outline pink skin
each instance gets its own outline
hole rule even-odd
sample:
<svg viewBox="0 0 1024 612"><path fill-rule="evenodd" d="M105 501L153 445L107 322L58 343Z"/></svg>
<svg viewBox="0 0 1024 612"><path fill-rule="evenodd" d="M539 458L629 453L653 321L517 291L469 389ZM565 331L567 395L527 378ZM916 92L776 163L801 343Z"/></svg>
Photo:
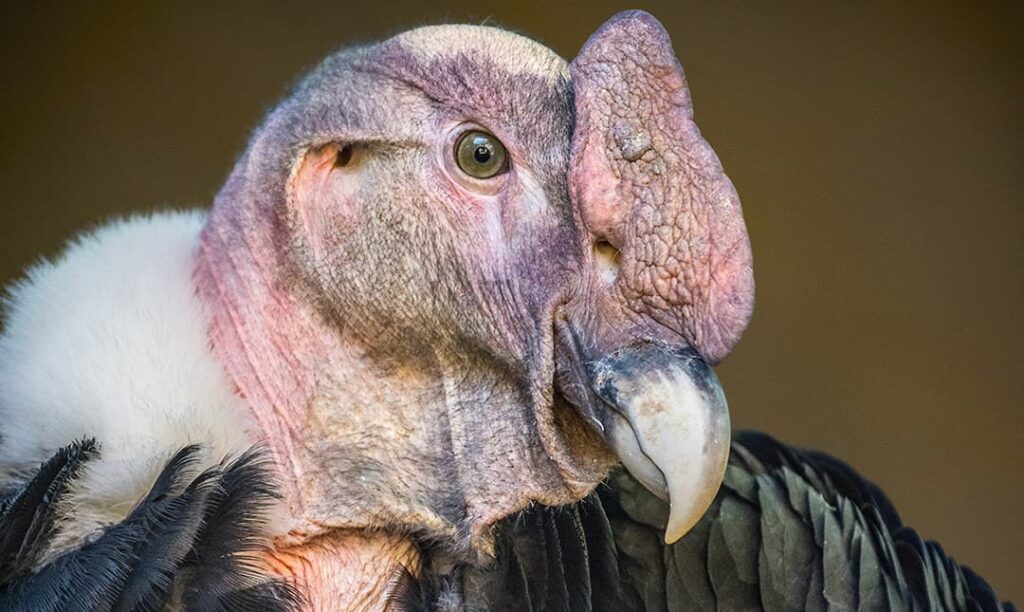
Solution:
<svg viewBox="0 0 1024 612"><path fill-rule="evenodd" d="M379 608L398 576L419 576L416 540L444 542L453 559L469 563L490 552L490 525L533 502L560 504L580 499L602 480L615 458L595 424L580 361L598 358L638 339L694 347L714 363L732 347L749 317L753 297L749 251L738 202L714 155L692 125L685 83L664 31L649 15L634 13L615 18L592 38L572 67L577 115L574 126L564 64L532 41L482 28L458 31L472 52L454 52L446 30L424 29L369 47L333 55L269 116L221 191L203 233L196 271L197 290L209 309L212 344L259 426L252 436L270 447L288 510L276 529L269 569L295 579L313 607L335 608L338 601L367 601L367 609ZM472 179L453 164L452 143L467 129L480 127L496 135L509 150L510 171L493 179ZM618 274L604 274L594 256L594 240L606 240L618 249ZM636 108L613 101L623 90L641 89L652 104ZM597 70L604 62L628 63L619 53L648 62L609 76ZM611 114L631 117L633 133L608 128ZM650 138L650 149L633 160L629 142ZM340 594L329 583L344 573L352 591Z"/></svg>

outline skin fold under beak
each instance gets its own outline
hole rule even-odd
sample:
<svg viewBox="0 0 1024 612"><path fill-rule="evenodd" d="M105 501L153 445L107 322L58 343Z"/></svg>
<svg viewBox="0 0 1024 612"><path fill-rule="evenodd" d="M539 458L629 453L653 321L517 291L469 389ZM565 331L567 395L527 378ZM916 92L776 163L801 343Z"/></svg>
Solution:
<svg viewBox="0 0 1024 612"><path fill-rule="evenodd" d="M626 468L650 491L670 504L670 513L665 535L666 543L675 542L695 525L714 499L725 473L730 443L730 422L726 400L716 375L695 350L688 347L677 348L654 342L642 342L621 349L590 363L587 368L592 391L601 403L594 412L604 428L604 435Z"/></svg>

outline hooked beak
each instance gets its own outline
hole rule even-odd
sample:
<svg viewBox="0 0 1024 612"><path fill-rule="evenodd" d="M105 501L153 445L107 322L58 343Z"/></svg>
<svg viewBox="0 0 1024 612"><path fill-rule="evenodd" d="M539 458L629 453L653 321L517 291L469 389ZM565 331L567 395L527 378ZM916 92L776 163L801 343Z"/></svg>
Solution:
<svg viewBox="0 0 1024 612"><path fill-rule="evenodd" d="M675 542L693 527L711 504L724 476L730 447L730 421L724 393L714 372L692 347L675 348L656 342L645 341L620 349L587 365L592 390L602 405L594 412L604 429L605 437L629 472L653 493L671 505L665 536L666 543Z"/></svg>

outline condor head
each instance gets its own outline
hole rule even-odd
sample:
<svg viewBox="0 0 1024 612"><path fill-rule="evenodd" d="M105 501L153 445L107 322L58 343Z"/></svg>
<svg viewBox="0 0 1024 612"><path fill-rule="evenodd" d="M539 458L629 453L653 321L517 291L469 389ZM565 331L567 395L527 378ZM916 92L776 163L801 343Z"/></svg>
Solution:
<svg viewBox="0 0 1024 612"><path fill-rule="evenodd" d="M729 420L722 390L711 368L733 348L753 312L751 250L736 192L694 123L686 81L663 27L647 13L632 12L617 15L594 34L571 64L529 39L498 29L473 26L427 27L332 56L305 79L259 128L219 196L202 236L196 274L200 295L209 306L214 350L250 409L261 440L272 450L288 506L288 531L276 542L284 549L336 530L379 530L427 537L467 553L487 550L491 524L531 503L563 504L587 495L617 460L672 506L666 540L676 540L701 516L718 488L728 456Z"/></svg>

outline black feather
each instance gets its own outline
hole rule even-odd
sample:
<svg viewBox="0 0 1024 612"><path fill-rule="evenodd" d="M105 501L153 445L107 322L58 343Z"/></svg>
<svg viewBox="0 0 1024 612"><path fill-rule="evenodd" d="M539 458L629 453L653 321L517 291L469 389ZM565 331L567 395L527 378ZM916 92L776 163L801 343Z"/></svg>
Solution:
<svg viewBox="0 0 1024 612"><path fill-rule="evenodd" d="M838 459L816 452L790 448L761 433L740 433L735 440L725 481L709 511L690 533L672 546L661 541L668 507L623 471L614 471L604 487L571 509L536 506L498 526L497 558L490 567L464 569L466 602L500 602L496 610L559 610L566 600L580 610L682 610L686 609L771 610L1015 610L1012 604L999 602L989 585L972 571L955 563L936 543L924 541L902 523L897 512L881 490ZM526 576L527 588L521 587L519 574ZM576 527L583 528L583 540L577 539Z"/></svg>
<svg viewBox="0 0 1024 612"><path fill-rule="evenodd" d="M0 610L69 611L157 611L172 603L188 610L253 610L275 612L296 609L301 601L294 588L261 574L254 557L266 546L260 535L268 502L274 499L273 483L259 450L247 452L234 462L195 474L200 452L199 446L184 447L167 462L149 491L124 520L110 526L79 547L62 553L38 567L33 566L60 527L61 501L83 464L97 453L93 442L80 442L63 449L41 467L38 473L0 505L0 553L4 564L0 573ZM64 521L74 520L70 512Z"/></svg>
<svg viewBox="0 0 1024 612"><path fill-rule="evenodd" d="M560 546L560 562L563 568L563 578L565 585L562 590L567 611L588 611L592 609L592 582L590 578L589 552L580 515L581 506L566 507L562 512L556 513L553 527L559 535Z"/></svg>
<svg viewBox="0 0 1024 612"><path fill-rule="evenodd" d="M416 579L405 567L396 570L389 582L395 585L385 600L384 609L389 610L400 610L404 612L421 612L429 610L430 601L427 597L425 586L422 581Z"/></svg>
<svg viewBox="0 0 1024 612"><path fill-rule="evenodd" d="M196 537L196 542L179 571L182 586L180 599L187 610L207 611L250 610L282 611L297 608L301 598L291 585L269 580L261 573L255 555L267 545L261 533L269 505L278 498L267 462L259 448L245 453L225 468L209 498L203 525Z"/></svg>
<svg viewBox="0 0 1024 612"><path fill-rule="evenodd" d="M195 461L198 447L187 447L176 454L168 463L143 501L120 523L109 528L96 540L61 555L34 573L8 586L0 594L0 609L27 609L45 611L76 611L111 610L115 608L136 566L147 561L139 556L138 551L151 534L154 527L162 524L169 506Z"/></svg>
<svg viewBox="0 0 1024 612"><path fill-rule="evenodd" d="M193 546L202 523L206 500L216 483L217 471L208 470L195 479L181 494L167 499L157 506L155 520L149 527L150 534L136 551L138 560L122 590L117 604L113 609L119 612L158 610L167 600L172 584L182 562Z"/></svg>
<svg viewBox="0 0 1024 612"><path fill-rule="evenodd" d="M69 487L86 463L96 455L95 440L83 440L61 449L50 459L41 465L37 473L27 483L0 502L0 588L9 582L27 574L37 562L45 550L59 515L57 510Z"/></svg>
<svg viewBox="0 0 1024 612"><path fill-rule="evenodd" d="M614 547L610 545L613 536L607 516L596 495L592 495L581 502L578 506L582 529L585 539L592 604L594 612L619 612L624 609L624 597L621 579Z"/></svg>

